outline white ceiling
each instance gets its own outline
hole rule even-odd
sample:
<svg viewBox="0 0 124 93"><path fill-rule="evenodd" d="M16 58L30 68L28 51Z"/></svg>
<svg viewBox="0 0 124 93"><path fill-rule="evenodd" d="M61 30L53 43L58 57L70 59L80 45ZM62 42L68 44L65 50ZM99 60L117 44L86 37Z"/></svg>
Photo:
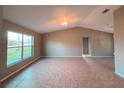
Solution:
<svg viewBox="0 0 124 93"><path fill-rule="evenodd" d="M66 6L67 5L61 6L51 6L53 5L45 6L42 5L38 6L30 5L32 6L16 6L12 5L14 6L3 6L3 14L4 18L15 23L41 33L54 32L52 31L60 30L68 28L76 27L78 26L87 28L101 31L110 32L110 33L113 32L113 11L120 7L120 6L113 5L115 6L109 5L104 6L92 5L84 5L78 6L80 5L73 5L75 6L70 5ZM110 9L110 11L108 13L104 14L101 12L106 9ZM61 25L64 21L68 22L68 24L67 26L63 26Z"/></svg>

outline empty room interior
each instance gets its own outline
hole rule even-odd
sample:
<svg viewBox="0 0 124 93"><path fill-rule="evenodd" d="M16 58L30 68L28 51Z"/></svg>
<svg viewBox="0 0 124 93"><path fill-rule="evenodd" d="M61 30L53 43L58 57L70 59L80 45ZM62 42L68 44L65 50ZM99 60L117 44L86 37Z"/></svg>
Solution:
<svg viewBox="0 0 124 93"><path fill-rule="evenodd" d="M0 87L3 88L124 88L124 27L124 5L29 5L31 6L25 5L1 5L0 8Z"/></svg>

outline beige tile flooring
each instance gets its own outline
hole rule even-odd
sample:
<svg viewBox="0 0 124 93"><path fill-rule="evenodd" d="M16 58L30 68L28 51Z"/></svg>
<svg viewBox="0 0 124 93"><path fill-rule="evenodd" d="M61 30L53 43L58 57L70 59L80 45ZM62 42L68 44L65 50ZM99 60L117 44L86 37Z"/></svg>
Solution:
<svg viewBox="0 0 124 93"><path fill-rule="evenodd" d="M106 87L106 88L111 87L124 87L124 78L119 77L118 75L114 74L114 58L92 58L83 58L79 57L81 58L43 58L36 63L26 69L20 73L15 77L9 81L2 85L2 87L10 87L15 88L13 87L22 88L97 88L97 87L101 88Z"/></svg>

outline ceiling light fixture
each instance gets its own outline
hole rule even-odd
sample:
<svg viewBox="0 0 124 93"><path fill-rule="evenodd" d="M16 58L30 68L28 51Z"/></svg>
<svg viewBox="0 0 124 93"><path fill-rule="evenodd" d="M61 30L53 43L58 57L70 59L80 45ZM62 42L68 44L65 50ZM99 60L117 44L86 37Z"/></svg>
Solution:
<svg viewBox="0 0 124 93"><path fill-rule="evenodd" d="M67 26L69 24L67 22L63 22L62 24L63 26Z"/></svg>
<svg viewBox="0 0 124 93"><path fill-rule="evenodd" d="M63 26L67 26L68 25L68 21L67 17L63 17L62 20L62 24Z"/></svg>

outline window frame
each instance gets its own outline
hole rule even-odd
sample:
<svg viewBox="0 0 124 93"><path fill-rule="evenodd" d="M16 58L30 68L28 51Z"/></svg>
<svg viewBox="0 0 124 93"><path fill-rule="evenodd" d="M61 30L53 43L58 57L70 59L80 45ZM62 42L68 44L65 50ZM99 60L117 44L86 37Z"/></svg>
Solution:
<svg viewBox="0 0 124 93"><path fill-rule="evenodd" d="M7 31L7 65L6 63L7 67L7 68L17 64L26 60L33 57L34 55L34 36L32 35L25 34L17 32L12 31ZM9 60L8 62L8 49L12 49L10 48L21 48L21 59L17 61L15 61L11 64L8 64ZM23 35L21 37L21 41L22 39L21 45L17 45L10 47L12 46L8 46L8 41L9 37L8 39L8 33L10 32L18 34L19 34ZM31 40L32 44L27 46L24 45L24 35L29 36L31 36ZM31 56L24 58L24 47L31 47Z"/></svg>

